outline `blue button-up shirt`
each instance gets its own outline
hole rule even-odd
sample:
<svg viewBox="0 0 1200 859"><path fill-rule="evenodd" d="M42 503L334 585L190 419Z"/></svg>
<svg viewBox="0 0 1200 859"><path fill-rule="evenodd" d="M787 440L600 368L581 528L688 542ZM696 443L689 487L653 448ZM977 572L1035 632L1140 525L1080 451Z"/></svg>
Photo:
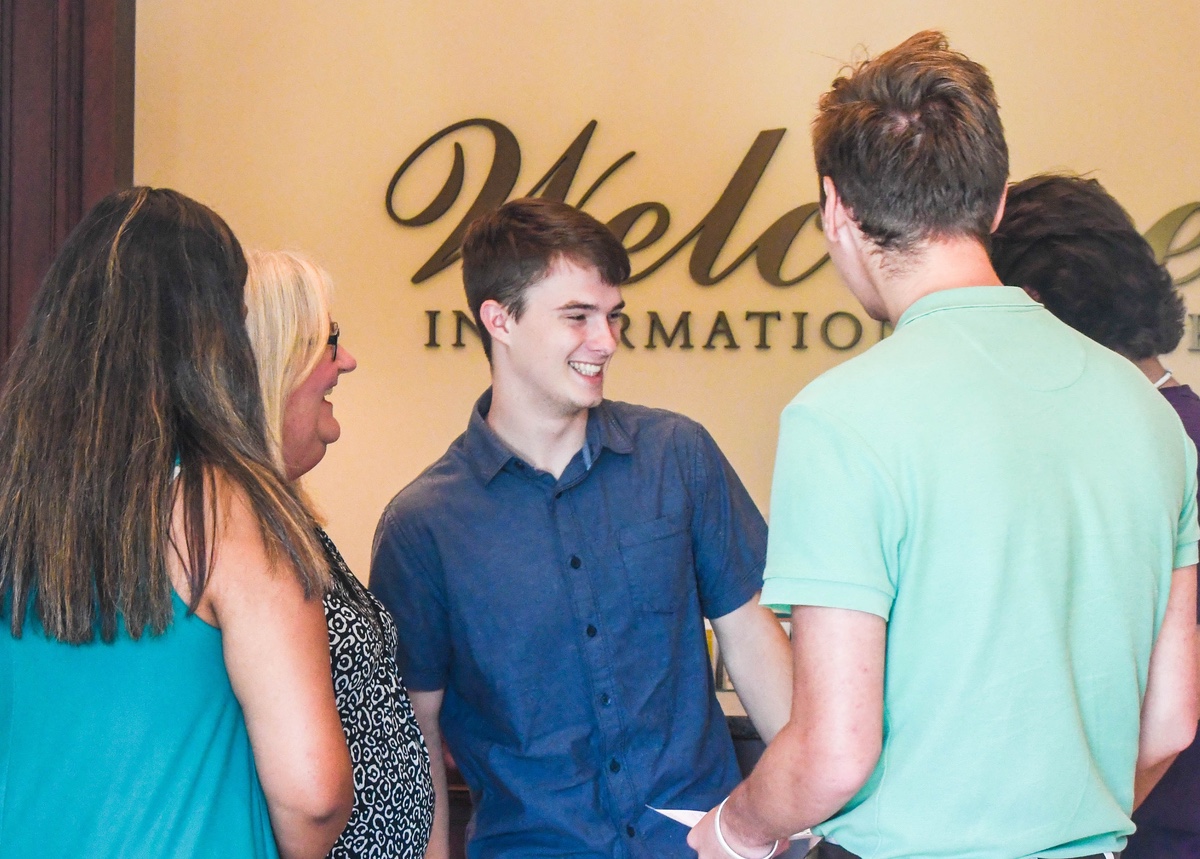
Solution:
<svg viewBox="0 0 1200 859"><path fill-rule="evenodd" d="M589 414L585 445L557 479L520 461L486 423L490 391L477 404L467 429L442 457L389 503L376 533L370 585L398 622L398 659L407 685L414 690L444 690L440 727L476 803L470 857L663 857L688 855L685 828L648 810L646 806L707 809L724 797L740 778L730 738L713 687L702 617L720 617L750 601L761 587L767 526L713 439L697 423L674 413L606 401Z"/></svg>

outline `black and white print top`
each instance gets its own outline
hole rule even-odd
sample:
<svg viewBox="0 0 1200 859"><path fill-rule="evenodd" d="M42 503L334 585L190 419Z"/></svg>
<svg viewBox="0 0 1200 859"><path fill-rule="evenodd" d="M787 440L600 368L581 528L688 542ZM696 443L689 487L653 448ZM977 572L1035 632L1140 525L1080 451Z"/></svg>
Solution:
<svg viewBox="0 0 1200 859"><path fill-rule="evenodd" d="M332 585L323 602L329 637L334 693L352 761L355 799L348 825L328 855L336 859L422 859L432 827L434 796L428 753L395 661L396 631L392 617L351 572L330 538L319 527L317 533L329 561Z"/></svg>

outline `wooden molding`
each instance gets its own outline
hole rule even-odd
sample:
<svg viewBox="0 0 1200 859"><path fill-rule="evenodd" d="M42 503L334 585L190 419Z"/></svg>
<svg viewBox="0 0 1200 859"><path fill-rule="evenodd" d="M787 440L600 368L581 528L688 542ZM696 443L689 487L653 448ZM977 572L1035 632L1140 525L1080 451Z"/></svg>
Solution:
<svg viewBox="0 0 1200 859"><path fill-rule="evenodd" d="M133 101L135 0L0 0L0 358L8 356L27 315L33 297L55 253L86 210L108 193L132 183Z"/></svg>

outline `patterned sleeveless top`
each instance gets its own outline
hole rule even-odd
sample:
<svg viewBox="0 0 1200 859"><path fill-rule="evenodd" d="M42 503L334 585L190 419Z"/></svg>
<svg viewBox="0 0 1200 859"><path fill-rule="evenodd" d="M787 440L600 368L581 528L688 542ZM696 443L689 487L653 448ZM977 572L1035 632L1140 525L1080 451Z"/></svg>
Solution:
<svg viewBox="0 0 1200 859"><path fill-rule="evenodd" d="M328 855L334 859L422 859L432 827L434 797L428 753L395 661L396 627L388 612L351 572L334 544L321 528L316 531L330 564L332 588L323 601L329 636L334 691L353 766L355 802L347 827Z"/></svg>

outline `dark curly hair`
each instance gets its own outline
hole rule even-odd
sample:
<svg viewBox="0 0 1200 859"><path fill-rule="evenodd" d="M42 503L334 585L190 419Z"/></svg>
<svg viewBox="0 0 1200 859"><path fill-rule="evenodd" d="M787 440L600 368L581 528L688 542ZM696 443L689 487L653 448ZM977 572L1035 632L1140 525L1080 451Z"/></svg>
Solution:
<svg viewBox="0 0 1200 859"><path fill-rule="evenodd" d="M1170 352L1177 346L1184 332L1185 306L1168 273L1119 203L1095 180L1071 175L1047 174L1032 177L1010 187L1005 214L992 239L992 262L1003 282L1031 290L1052 314L1087 336L1134 361Z"/></svg>

